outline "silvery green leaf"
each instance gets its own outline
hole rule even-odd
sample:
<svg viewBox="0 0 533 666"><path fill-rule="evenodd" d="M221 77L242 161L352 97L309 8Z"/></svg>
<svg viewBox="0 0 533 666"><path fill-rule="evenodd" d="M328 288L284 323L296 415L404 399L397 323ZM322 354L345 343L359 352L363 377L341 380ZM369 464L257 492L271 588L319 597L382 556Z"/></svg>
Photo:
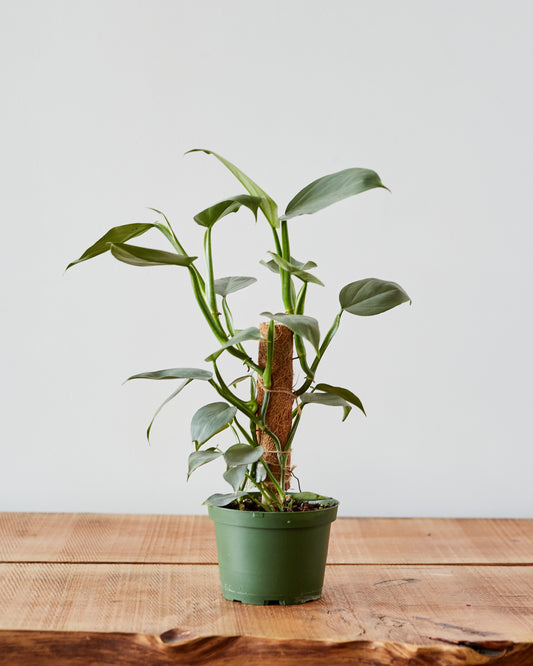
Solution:
<svg viewBox="0 0 533 666"><path fill-rule="evenodd" d="M214 283L215 291L218 295L224 297L231 293L233 293L249 286L257 281L257 279L253 277L241 276L230 276L216 279Z"/></svg>
<svg viewBox="0 0 533 666"><path fill-rule="evenodd" d="M225 494L216 493L207 498L203 503L205 505L210 505L220 507L224 507L230 504L235 500L240 498L249 494L248 492L243 491L235 493Z"/></svg>
<svg viewBox="0 0 533 666"><path fill-rule="evenodd" d="M339 396L348 402L356 406L366 415L364 408L361 401L354 393L349 390L342 387L333 386L328 384L320 383L315 386L318 391L322 391Z"/></svg>
<svg viewBox="0 0 533 666"><path fill-rule="evenodd" d="M410 300L408 295L398 283L373 278L362 279L349 284L342 288L339 295L339 299L342 309L352 314L363 316L375 315L386 311Z"/></svg>
<svg viewBox="0 0 533 666"><path fill-rule="evenodd" d="M262 456L264 450L262 446L258 446L256 447L240 443L232 446L225 452L224 457L226 463L228 467L233 467L243 465L248 465L258 461Z"/></svg>
<svg viewBox="0 0 533 666"><path fill-rule="evenodd" d="M172 368L155 371L145 372L136 374L128 378L126 381L142 378L143 379L159 380L172 379L186 379L209 380L213 377L212 372L197 368Z"/></svg>
<svg viewBox="0 0 533 666"><path fill-rule="evenodd" d="M232 487L234 491L238 491L245 478L247 469L246 465L242 465L229 468L223 473L223 477Z"/></svg>
<svg viewBox="0 0 533 666"><path fill-rule="evenodd" d="M206 450L201 450L192 452L189 456L188 461L188 471L187 476L189 477L196 469L205 464L222 456L223 453L214 448L210 448Z"/></svg>
<svg viewBox="0 0 533 666"><path fill-rule="evenodd" d="M193 257L170 252L124 244L117 243L108 245L112 255L118 260L131 265L140 267L170 265L185 266L189 266L197 257Z"/></svg>
<svg viewBox="0 0 533 666"><path fill-rule="evenodd" d="M320 178L314 181L301 190L289 203L284 214L281 219L287 220L305 214L311 214L349 197L374 188L382 188L386 189L377 173L371 170L359 168L350 168Z"/></svg>
<svg viewBox="0 0 533 666"><path fill-rule="evenodd" d="M320 340L319 324L315 318L305 315L293 315L282 313L273 314L268 312L262 312L261 315L277 322L285 326L291 330L297 335L306 339L310 342L317 351L319 346Z"/></svg>
<svg viewBox="0 0 533 666"><path fill-rule="evenodd" d="M247 195L238 195L217 203L195 215L194 219L199 225L210 228L219 220L227 215L238 211L243 206L249 208L257 221L257 211L264 198L260 197Z"/></svg>
<svg viewBox="0 0 533 666"><path fill-rule="evenodd" d="M238 179L251 196L263 198L260 207L269 223L274 228L279 227L278 210L277 205L266 192L259 187L256 183L233 164L223 157L212 151L205 149L193 149L185 153L202 152L215 157Z"/></svg>
<svg viewBox="0 0 533 666"><path fill-rule="evenodd" d="M254 327L250 327L239 332L229 340L216 351L209 355L205 360L209 362L217 359L224 350L230 347L248 340L259 340L263 339L258 328Z"/></svg>
<svg viewBox="0 0 533 666"><path fill-rule="evenodd" d="M150 224L127 224L112 228L95 243L86 250L79 258L68 265L66 270L74 265L92 258L104 253L110 249L110 243L123 243L146 232L148 230L153 228L158 225Z"/></svg>
<svg viewBox="0 0 533 666"><path fill-rule="evenodd" d="M218 402L205 405L198 410L194 415L191 422L191 438L198 449L207 441L216 434L226 428L232 421L237 411L236 407L230 405L224 402Z"/></svg>

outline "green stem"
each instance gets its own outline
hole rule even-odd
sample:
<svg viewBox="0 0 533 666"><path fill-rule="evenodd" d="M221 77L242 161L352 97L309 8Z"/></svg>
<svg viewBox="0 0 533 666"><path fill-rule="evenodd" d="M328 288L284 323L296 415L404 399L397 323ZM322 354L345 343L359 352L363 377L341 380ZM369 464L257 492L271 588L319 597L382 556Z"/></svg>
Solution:
<svg viewBox="0 0 533 666"><path fill-rule="evenodd" d="M235 423L242 434L250 445L256 447L258 446L257 440L252 438L238 421L237 418L234 418ZM255 429L254 427L254 431L255 433Z"/></svg>
<svg viewBox="0 0 533 666"><path fill-rule="evenodd" d="M290 273L280 268L280 272L282 285L282 296L286 311L289 314L294 312L293 289L292 279ZM281 256L285 261L290 262L290 245L287 221L282 219L281 224L281 233L282 239Z"/></svg>
<svg viewBox="0 0 533 666"><path fill-rule="evenodd" d="M312 364L310 369L313 376L316 374L316 370L328 347L338 330L343 310L338 314L337 314L320 347L315 359ZM303 385L295 391L295 395L300 395L308 390L313 380L308 378L307 378Z"/></svg>
<svg viewBox="0 0 533 666"><path fill-rule="evenodd" d="M212 228L208 226L204 238L204 250L207 273L208 286L207 293L208 301L212 316L217 320L219 316L214 285L214 275L212 251Z"/></svg>
<svg viewBox="0 0 533 666"><path fill-rule="evenodd" d="M213 361L214 370L219 384L218 384L212 379L208 380L210 384L214 387L217 392L231 404L233 405L249 419L261 427L260 419L248 408L247 403L246 403L234 395L225 384L221 376L215 361Z"/></svg>

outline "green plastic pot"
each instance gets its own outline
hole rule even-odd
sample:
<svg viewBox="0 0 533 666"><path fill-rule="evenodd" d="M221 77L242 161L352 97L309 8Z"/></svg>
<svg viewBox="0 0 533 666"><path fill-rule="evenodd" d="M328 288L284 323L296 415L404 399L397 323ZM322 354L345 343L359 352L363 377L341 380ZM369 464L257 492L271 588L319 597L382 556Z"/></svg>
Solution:
<svg viewBox="0 0 533 666"><path fill-rule="evenodd" d="M210 505L208 509L210 518L214 521L221 586L223 595L226 599L256 605L278 604L282 605L299 604L318 599L321 597L329 540L330 526L337 516L338 501L333 499L319 500L323 508L307 512L284 513L244 511Z"/></svg>

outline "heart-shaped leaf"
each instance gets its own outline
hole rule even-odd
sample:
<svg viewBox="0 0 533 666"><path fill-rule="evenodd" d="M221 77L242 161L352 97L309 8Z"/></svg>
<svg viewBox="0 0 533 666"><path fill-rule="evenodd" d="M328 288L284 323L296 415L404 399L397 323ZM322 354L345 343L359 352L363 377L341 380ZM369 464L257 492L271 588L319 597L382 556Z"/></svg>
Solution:
<svg viewBox="0 0 533 666"><path fill-rule="evenodd" d="M225 494L216 493L207 498L203 503L205 505L210 505L218 507L223 507L227 506L236 500L240 498L249 494L248 492L243 491L235 493Z"/></svg>
<svg viewBox="0 0 533 666"><path fill-rule="evenodd" d="M248 340L259 340L263 339L258 328L254 327L251 327L241 331L231 338L215 352L214 352L204 360L209 362L215 360L219 357L223 350Z"/></svg>
<svg viewBox="0 0 533 666"><path fill-rule="evenodd" d="M188 460L188 470L187 477L189 478L193 471L205 464L222 456L223 454L222 452L214 448L210 448L206 450L195 451L190 454Z"/></svg>
<svg viewBox="0 0 533 666"><path fill-rule="evenodd" d="M140 373L130 376L126 381L139 378L156 380L173 379L195 379L208 381L213 377L212 372L197 368L173 368Z"/></svg>
<svg viewBox="0 0 533 666"><path fill-rule="evenodd" d="M325 383L321 383L316 385L316 390L336 395L342 398L348 402L356 406L366 415L364 408L361 401L354 393L349 390L342 387L333 386Z"/></svg>
<svg viewBox="0 0 533 666"><path fill-rule="evenodd" d="M191 422L191 438L195 445L197 450L207 441L216 434L226 428L232 421L237 411L236 407L230 405L224 402L216 402L201 407L194 415Z"/></svg>
<svg viewBox="0 0 533 666"><path fill-rule="evenodd" d="M228 468L243 465L248 465L258 461L262 456L264 450L262 446L257 446L257 447L246 444L239 443L232 446L224 453L224 458Z"/></svg>
<svg viewBox="0 0 533 666"><path fill-rule="evenodd" d="M215 280L214 285L215 293L223 297L225 297L231 293L236 292L249 286L257 281L257 279L253 277L241 276L231 276L220 278Z"/></svg>
<svg viewBox="0 0 533 666"><path fill-rule="evenodd" d="M382 188L386 189L377 173L371 170L359 168L350 168L319 178L308 185L297 194L289 203L284 214L281 219L287 220L305 214L311 214L349 197L374 188Z"/></svg>
<svg viewBox="0 0 533 666"><path fill-rule="evenodd" d="M317 277L293 264L287 261L277 254L272 252L268 253L273 257L272 261L280 268L292 274L300 279L304 282L310 282L324 286L324 285ZM317 265L313 262L308 262L308 264Z"/></svg>
<svg viewBox="0 0 533 666"><path fill-rule="evenodd" d="M228 468L223 474L223 478L231 485L234 491L238 491L245 478L247 469L248 468L244 465Z"/></svg>
<svg viewBox="0 0 533 666"><path fill-rule="evenodd" d="M260 207L269 223L274 228L279 227L278 210L277 204L250 178L233 164L223 157L207 149L193 149L185 153L202 152L215 157L238 179L251 196L258 197L263 199L260 205Z"/></svg>
<svg viewBox="0 0 533 666"><path fill-rule="evenodd" d="M131 265L140 267L169 265L188 266L197 258L154 249L135 246L127 244L110 244L109 247L112 255L118 260Z"/></svg>
<svg viewBox="0 0 533 666"><path fill-rule="evenodd" d="M238 211L243 206L249 208L257 221L257 211L264 198L260 197L247 195L238 195L236 196L219 202L195 215L194 219L199 225L210 228L219 220L227 215Z"/></svg>
<svg viewBox="0 0 533 666"><path fill-rule="evenodd" d="M379 314L410 300L409 296L398 283L372 278L367 278L349 284L342 288L339 295L339 299L342 309L350 313L362 316L367 316Z"/></svg>
<svg viewBox="0 0 533 666"><path fill-rule="evenodd" d="M319 346L320 340L319 323L315 318L305 315L293 315L282 313L273 314L268 312L262 312L261 315L284 325L291 330L297 335L306 339L310 342L317 351Z"/></svg>
<svg viewBox="0 0 533 666"><path fill-rule="evenodd" d="M123 243L146 232L148 230L158 226L153 224L128 224L115 227L111 229L94 244L90 247L76 260L72 262L67 266L67 270L74 265L92 258L104 253L110 249L110 243Z"/></svg>

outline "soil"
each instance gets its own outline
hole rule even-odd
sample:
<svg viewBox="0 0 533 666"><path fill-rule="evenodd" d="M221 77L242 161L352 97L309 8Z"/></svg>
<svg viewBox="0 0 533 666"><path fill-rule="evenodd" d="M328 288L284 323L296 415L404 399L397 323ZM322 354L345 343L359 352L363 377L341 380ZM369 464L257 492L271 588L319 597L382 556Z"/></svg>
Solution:
<svg viewBox="0 0 533 666"><path fill-rule="evenodd" d="M292 512L313 511L320 510L327 507L326 505L315 502L287 498L284 509L285 512ZM250 498L244 497L239 502L237 501L232 502L227 508L244 511L251 511L256 512L265 511L263 508Z"/></svg>

